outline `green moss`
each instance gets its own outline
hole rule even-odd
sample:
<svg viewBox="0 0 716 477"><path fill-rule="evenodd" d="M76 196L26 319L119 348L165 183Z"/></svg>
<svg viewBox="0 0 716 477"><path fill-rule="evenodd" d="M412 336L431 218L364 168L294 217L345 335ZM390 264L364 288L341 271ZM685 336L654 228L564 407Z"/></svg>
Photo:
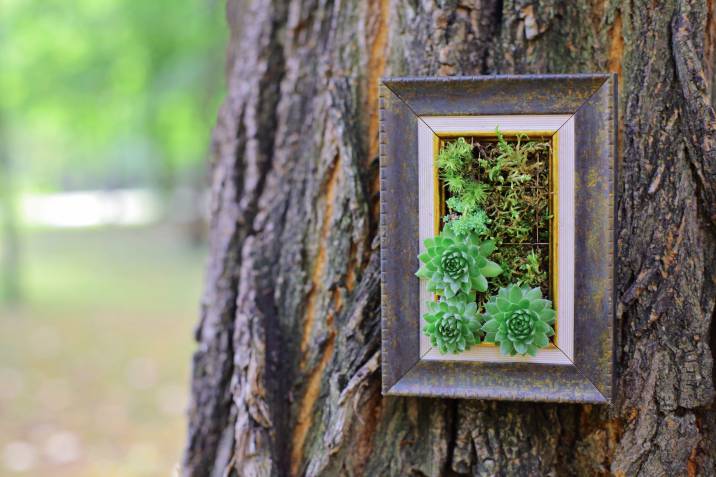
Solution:
<svg viewBox="0 0 716 477"><path fill-rule="evenodd" d="M492 258L501 265L504 273L490 281L488 292L477 297L480 304L500 288L514 283L548 290L549 248L550 196L549 171L550 141L545 139L531 140L525 135L506 138L496 129L496 139L467 137L444 141L437 162L445 192L447 213L443 219L443 226L456 235L476 233L486 239L494 240L497 246Z"/></svg>

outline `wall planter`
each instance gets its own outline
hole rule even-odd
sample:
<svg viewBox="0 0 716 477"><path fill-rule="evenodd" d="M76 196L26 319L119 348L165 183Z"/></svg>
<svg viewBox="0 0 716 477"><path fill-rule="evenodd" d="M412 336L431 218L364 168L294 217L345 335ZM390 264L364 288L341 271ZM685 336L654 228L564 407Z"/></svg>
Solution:
<svg viewBox="0 0 716 477"><path fill-rule="evenodd" d="M611 74L584 75L497 76L460 78L386 78L381 85L381 181L382 363L383 394L522 400L609 403L613 393L613 323L614 205L616 82Z"/></svg>

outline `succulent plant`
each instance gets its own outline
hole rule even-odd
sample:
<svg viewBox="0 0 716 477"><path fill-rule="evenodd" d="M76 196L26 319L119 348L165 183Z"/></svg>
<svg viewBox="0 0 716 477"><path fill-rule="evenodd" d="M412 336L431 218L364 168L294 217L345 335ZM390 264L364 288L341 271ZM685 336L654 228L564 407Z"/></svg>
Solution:
<svg viewBox="0 0 716 477"><path fill-rule="evenodd" d="M442 298L437 302L432 301L428 302L428 312L423 316L427 324L422 331L430 338L432 345L437 347L442 354L463 352L471 346L480 342L480 323L477 313L477 306L473 298L460 295L451 299Z"/></svg>
<svg viewBox="0 0 716 477"><path fill-rule="evenodd" d="M494 241L481 242L477 234L469 234L465 236L455 236L450 229L444 229L436 238L425 240L426 251L422 253L418 257L423 264L416 274L418 277L428 279L428 290L449 299L460 293L469 294L474 290L482 292L486 291L488 286L487 278L499 275L502 271L499 265L485 258L496 248Z"/></svg>
<svg viewBox="0 0 716 477"><path fill-rule="evenodd" d="M462 138L445 141L437 157L437 164L441 179L449 195L446 199L447 215L443 216L444 228L437 237L425 241L426 250L418 256L421 265L416 275L427 280L427 289L438 297L428 303L429 311L424 317L428 322L423 331L443 353L463 351L475 343L479 343L484 331L486 341L497 342L503 354L535 354L539 348L547 346L553 333L554 312L550 301L542 298L540 289L520 285L540 285L547 281L547 273L542 270L543 258L538 249L524 258L524 248L512 245L548 239L549 211L546 192L535 186L546 182L549 141L531 142L524 134L507 141L500 131L496 130L497 142L469 142ZM491 282L493 289L510 283L485 303L486 314L476 317L476 292L488 292L488 278L499 277ZM498 243L502 246L493 256L494 261L488 259ZM482 242L480 238L486 236L496 239ZM481 304L486 295L479 295Z"/></svg>
<svg viewBox="0 0 716 477"><path fill-rule="evenodd" d="M553 326L555 315L551 301L543 298L540 288L521 287L513 284L499 290L498 295L493 295L485 305L484 324L481 329L486 333L485 341L499 344L501 352L506 355L527 354L534 356L539 349L548 345L550 336L554 334Z"/></svg>

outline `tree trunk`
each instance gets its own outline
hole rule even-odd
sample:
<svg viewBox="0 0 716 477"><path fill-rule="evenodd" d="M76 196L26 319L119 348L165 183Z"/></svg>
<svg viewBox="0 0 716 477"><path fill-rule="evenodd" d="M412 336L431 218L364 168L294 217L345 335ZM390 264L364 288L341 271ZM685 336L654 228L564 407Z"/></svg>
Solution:
<svg viewBox="0 0 716 477"><path fill-rule="evenodd" d="M713 84L716 55L716 2L678 0L617 2L608 0L532 1L506 0L229 0L228 13L232 33L228 53L228 94L215 130L212 184L211 250L194 361L188 444L184 459L184 475L428 475L716 475L716 411L712 405L714 329L710 328L716 297L716 125ZM380 76L590 72L615 71L620 74L620 172L618 186L618 353L619 399L614 407L385 397L380 396L379 249L376 241L378 217L378 149L377 86Z"/></svg>

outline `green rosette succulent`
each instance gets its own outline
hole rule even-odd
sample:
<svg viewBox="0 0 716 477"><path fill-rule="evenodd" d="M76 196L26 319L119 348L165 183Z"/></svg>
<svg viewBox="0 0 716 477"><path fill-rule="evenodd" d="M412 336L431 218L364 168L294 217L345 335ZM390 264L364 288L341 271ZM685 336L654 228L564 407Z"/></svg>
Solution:
<svg viewBox="0 0 716 477"><path fill-rule="evenodd" d="M543 299L540 288L521 287L514 284L500 289L497 295L493 295L485 305L484 324L481 329L486 333L485 341L499 344L501 352L506 355L527 354L534 356L539 349L548 345L550 336L554 335L553 325L555 318L555 312L552 308L551 300Z"/></svg>
<svg viewBox="0 0 716 477"><path fill-rule="evenodd" d="M444 298L437 302L428 302L428 312L423 316L427 324L422 331L430 338L431 344L439 349L441 353L459 353L480 342L480 322L477 313L477 306L472 296L469 302L463 294L455 298L448 300Z"/></svg>
<svg viewBox="0 0 716 477"><path fill-rule="evenodd" d="M470 234L463 237L454 235L449 229L444 229L436 238L425 240L426 251L418 256L422 264L416 275L421 278L428 279L427 290L450 299L460 293L469 294L474 290L485 292L488 287L487 278L498 276L502 271L498 264L487 259L489 255L495 248L494 241L481 242L477 234Z"/></svg>

